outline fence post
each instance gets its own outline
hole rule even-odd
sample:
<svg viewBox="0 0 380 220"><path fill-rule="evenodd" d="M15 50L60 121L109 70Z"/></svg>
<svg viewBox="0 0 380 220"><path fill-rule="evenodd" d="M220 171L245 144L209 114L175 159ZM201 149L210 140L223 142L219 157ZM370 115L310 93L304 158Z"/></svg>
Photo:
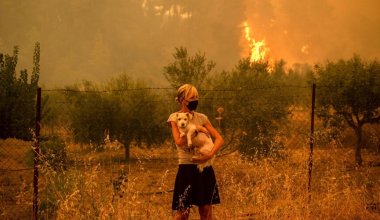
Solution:
<svg viewBox="0 0 380 220"><path fill-rule="evenodd" d="M314 117L315 103L315 99L316 85L317 84L313 83L312 88L312 100L311 113L310 132L310 141L309 139L310 145L310 151L308 169L308 202L312 201L311 200L311 182L312 174L313 156L314 138Z"/></svg>
<svg viewBox="0 0 380 220"><path fill-rule="evenodd" d="M34 150L34 173L33 186L34 190L33 197L33 220L37 220L38 218L38 178L39 174L38 167L40 151L40 137L41 107L41 88L38 88L37 91L36 113L35 130L35 143Z"/></svg>

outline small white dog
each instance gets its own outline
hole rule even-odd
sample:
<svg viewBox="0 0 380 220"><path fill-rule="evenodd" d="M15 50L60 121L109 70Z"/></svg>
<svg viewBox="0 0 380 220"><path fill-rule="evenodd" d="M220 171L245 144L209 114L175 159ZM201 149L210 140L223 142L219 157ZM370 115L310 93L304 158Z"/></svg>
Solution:
<svg viewBox="0 0 380 220"><path fill-rule="evenodd" d="M196 128L196 125L191 122L193 115L189 113L178 113L176 114L177 120L177 125L179 129L180 133L180 137L182 137L186 136L187 138L188 148L196 148L196 152L198 155L210 152L214 146L214 144L210 136L207 134L203 132L198 132ZM215 157L214 155L212 158L205 162L201 164L196 165L201 173L205 167L210 166L211 166Z"/></svg>

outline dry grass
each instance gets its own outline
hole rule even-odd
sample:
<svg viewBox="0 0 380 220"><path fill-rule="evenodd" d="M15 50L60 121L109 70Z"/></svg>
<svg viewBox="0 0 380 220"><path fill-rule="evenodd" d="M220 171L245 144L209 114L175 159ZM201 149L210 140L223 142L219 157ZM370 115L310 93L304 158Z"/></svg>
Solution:
<svg viewBox="0 0 380 220"><path fill-rule="evenodd" d="M345 148L315 150L311 200L308 204L307 183L308 149L293 149L282 152L287 156L283 159L268 159L257 161L247 161L237 153L222 157L217 159L215 166L216 173L219 184L222 204L215 206L214 219L344 219L378 219L380 215L379 211L380 191L380 168L366 165L357 169L351 162L353 151ZM176 169L175 151L170 148L162 148L151 150L132 148L133 159L130 165L106 166L97 165L74 171L69 171L71 178L67 179L72 187L63 192L59 199L56 213L58 219L74 218L79 219L87 218L114 219L170 219L172 215L170 208L172 193L168 192L172 187L174 180ZM121 169L129 172L128 181L124 182L120 188L115 188L112 182L116 182ZM379 161L379 157L364 152L363 157L370 161ZM197 210L193 209L191 219L197 219Z"/></svg>
<svg viewBox="0 0 380 220"><path fill-rule="evenodd" d="M215 215L221 219L234 219L238 218L249 219L247 215L260 219L312 219L379 219L380 168L364 166L356 169L347 162L347 158L352 158L352 150L342 149L315 150L311 200L308 204L307 183L307 173L308 153L307 149L291 150L283 152L288 156L284 159L278 160L269 159L255 162L247 162L235 155L227 161L234 161L227 165L223 160L215 169L224 171L218 173L223 202ZM370 159L380 160L379 157ZM368 158L369 154L363 157Z"/></svg>
<svg viewBox="0 0 380 220"><path fill-rule="evenodd" d="M217 158L214 167L217 177L222 203L214 207L214 219L380 219L380 167L372 166L380 161L380 155L363 150L363 159L367 162L361 167L354 166L353 148L340 148L331 146L323 149L315 148L314 155L311 201L308 202L307 184L308 180L307 167L309 154L307 148L288 148L283 151L284 158L280 159L271 158L257 161L246 161L238 152ZM132 159L130 164L125 164L114 158L122 158L124 153L122 148L109 149L102 152L93 152L75 145L69 145L69 157L75 155L80 162L73 163L68 170L61 172L56 172L43 165L41 166L40 191L40 219L172 219L171 204L172 190L177 166L175 149L171 147L160 147L149 150L132 147L131 152ZM26 190L21 187L18 191L19 197L31 198L25 194ZM194 207L191 212L191 219L198 219L197 211ZM7 218L3 211L2 217Z"/></svg>

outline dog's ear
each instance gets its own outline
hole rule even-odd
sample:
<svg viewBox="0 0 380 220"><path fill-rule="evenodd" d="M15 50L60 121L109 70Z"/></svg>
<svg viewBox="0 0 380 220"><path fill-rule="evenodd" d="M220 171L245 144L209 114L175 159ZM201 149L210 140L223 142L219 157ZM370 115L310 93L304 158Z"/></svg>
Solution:
<svg viewBox="0 0 380 220"><path fill-rule="evenodd" d="M176 113L176 120L178 120L178 115L180 114Z"/></svg>
<svg viewBox="0 0 380 220"><path fill-rule="evenodd" d="M190 120L194 117L193 116L192 114L187 112L186 114L189 120Z"/></svg>

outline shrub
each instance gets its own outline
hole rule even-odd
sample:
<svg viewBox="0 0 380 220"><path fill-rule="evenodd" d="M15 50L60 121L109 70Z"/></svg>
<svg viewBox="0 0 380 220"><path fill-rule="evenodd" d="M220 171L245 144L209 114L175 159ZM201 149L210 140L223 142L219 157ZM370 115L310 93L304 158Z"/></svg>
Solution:
<svg viewBox="0 0 380 220"><path fill-rule="evenodd" d="M59 170L66 169L67 164L68 160L66 145L64 141L59 137L55 136L53 136L48 139L44 140L41 141L40 148L41 159L42 163L43 163L57 171Z"/></svg>

